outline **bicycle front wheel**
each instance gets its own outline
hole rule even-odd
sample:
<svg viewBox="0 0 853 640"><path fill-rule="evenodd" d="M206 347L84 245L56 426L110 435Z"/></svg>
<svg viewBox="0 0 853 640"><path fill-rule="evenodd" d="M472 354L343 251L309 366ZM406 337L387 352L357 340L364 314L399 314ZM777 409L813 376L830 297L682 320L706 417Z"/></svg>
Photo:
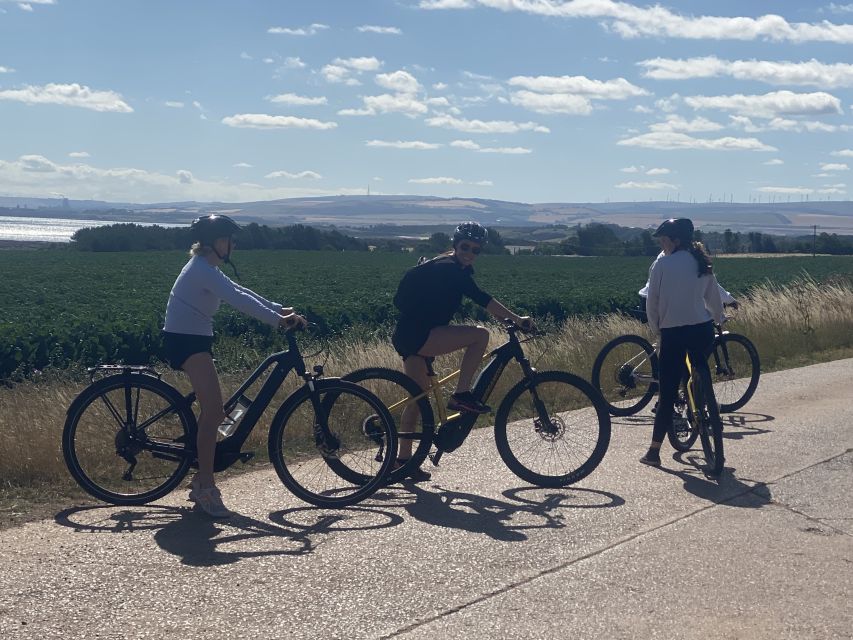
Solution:
<svg viewBox="0 0 853 640"><path fill-rule="evenodd" d="M356 384L338 379L314 380L314 392L306 385L292 394L277 412L271 423L268 446L270 459L283 483L300 499L320 507L336 508L354 504L369 496L385 483L397 450L397 439L393 420L378 397ZM378 455L377 448L381 440L384 454Z"/></svg>
<svg viewBox="0 0 853 640"><path fill-rule="evenodd" d="M189 469L192 454L186 451L187 444L195 434L195 419L181 394L176 389L152 376L128 373L104 378L91 385L78 396L69 408L63 432L62 447L65 461L71 475L84 490L95 498L117 505L136 505L148 503L167 494L179 484Z"/></svg>
<svg viewBox="0 0 853 640"><path fill-rule="evenodd" d="M408 462L389 473L388 484L402 481L412 472L418 469L428 456L434 436L434 415L427 396L422 397L415 401L409 400L424 393L415 381L400 371L384 368L366 368L354 371L342 377L343 380L354 382L367 389L378 397L388 409L396 425L401 458L408 458ZM352 470L336 467L340 472L353 481L358 481L358 477ZM410 451L407 441L412 442Z"/></svg>
<svg viewBox="0 0 853 640"><path fill-rule="evenodd" d="M575 375L558 371L538 372L528 380L522 380L509 391L499 407L495 420L495 435L497 447L501 457L510 470L523 480L542 487L559 487L575 483L590 474L602 460L608 448L610 437L610 419L605 403L598 392L588 383Z"/></svg>
<svg viewBox="0 0 853 640"><path fill-rule="evenodd" d="M646 339L636 335L622 335L607 343L598 354L594 362L591 381L593 386L601 393L610 414L616 416L628 416L637 413L648 404L658 389L658 359L653 347Z"/></svg>
<svg viewBox="0 0 853 640"><path fill-rule="evenodd" d="M741 408L751 399L758 385L760 374L760 362L758 353L751 341L744 336L737 334L723 334L715 339L712 353L708 356L708 363L712 378L715 397L720 404L720 411L724 413L733 412Z"/></svg>
<svg viewBox="0 0 853 640"><path fill-rule="evenodd" d="M707 372L694 370L693 377L695 408L695 424L698 430L708 469L714 475L718 475L723 471L724 461L722 424L717 403L712 389L710 377Z"/></svg>

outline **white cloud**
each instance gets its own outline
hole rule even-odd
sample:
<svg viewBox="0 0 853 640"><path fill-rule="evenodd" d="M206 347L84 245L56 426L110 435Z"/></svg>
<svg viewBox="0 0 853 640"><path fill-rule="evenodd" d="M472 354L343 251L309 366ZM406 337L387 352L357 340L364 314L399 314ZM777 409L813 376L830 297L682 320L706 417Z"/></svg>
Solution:
<svg viewBox="0 0 853 640"><path fill-rule="evenodd" d="M831 2L827 8L830 12L842 14L847 13L853 13L853 3L847 4L838 4Z"/></svg>
<svg viewBox="0 0 853 640"><path fill-rule="evenodd" d="M442 82L433 83L432 88L438 91L442 91L447 89L448 85L447 84Z"/></svg>
<svg viewBox="0 0 853 640"><path fill-rule="evenodd" d="M686 16L674 12L658 4L642 7L616 0L574 0L560 3L542 0L420 0L419 7L423 9L469 9L479 6L506 11L518 11L551 17L600 20L606 28L624 38L651 37L663 37L693 39L791 42L798 43L814 41L820 42L853 43L853 25L831 23L827 21L816 23L791 23L781 16L771 14L758 17Z"/></svg>
<svg viewBox="0 0 853 640"><path fill-rule="evenodd" d="M494 185L493 181L489 180L481 180L479 181L468 183L475 186L485 186L489 187Z"/></svg>
<svg viewBox="0 0 853 640"><path fill-rule="evenodd" d="M360 109L345 109L338 111L338 115L349 116L372 116L387 113L401 113L410 117L424 114L428 112L428 107L411 94L381 94L381 95L361 97L365 106Z"/></svg>
<svg viewBox="0 0 853 640"><path fill-rule="evenodd" d="M337 122L323 122L315 119L303 118L291 116L277 116L265 114L234 114L236 115L223 118L221 122L228 126L239 128L271 129L290 128L327 130L337 128Z"/></svg>
<svg viewBox="0 0 853 640"><path fill-rule="evenodd" d="M233 167L238 168L251 168L254 166L250 164L245 162L240 162L232 165Z"/></svg>
<svg viewBox="0 0 853 640"><path fill-rule="evenodd" d="M86 86L75 83L71 84L59 84L52 83L42 86L34 86L28 85L21 89L0 90L0 100L8 100L22 102L26 104L52 104L84 108L100 112L109 112L130 113L134 110L123 100L120 94L112 91L103 91L93 90Z"/></svg>
<svg viewBox="0 0 853 640"><path fill-rule="evenodd" d="M264 177L270 179L280 178L295 179L321 179L322 177L320 174L313 171L302 171L298 173L294 173L282 170L269 173Z"/></svg>
<svg viewBox="0 0 853 640"><path fill-rule="evenodd" d="M415 184L426 184L430 185L451 184L455 185L459 184L463 184L463 181L457 178L447 177L433 177L431 178L409 179L408 182Z"/></svg>
<svg viewBox="0 0 853 640"><path fill-rule="evenodd" d="M696 138L683 133L671 132L652 132L617 141L618 145L664 150L674 150L687 149L733 151L739 150L756 151L776 151L777 149L754 138L746 138L726 137L714 139L706 139Z"/></svg>
<svg viewBox="0 0 853 640"><path fill-rule="evenodd" d="M391 73L379 74L375 77L375 82L379 85L386 89L400 93L416 93L422 89L421 85L413 75L403 70L399 70Z"/></svg>
<svg viewBox="0 0 853 640"><path fill-rule="evenodd" d="M840 128L835 125L831 125L817 121L806 121L775 117L763 124L757 125L749 118L745 116L740 116L730 115L731 125L737 128L740 128L749 133L755 133L769 131L806 132L834 132Z"/></svg>
<svg viewBox="0 0 853 640"><path fill-rule="evenodd" d="M628 173L636 173L640 172L640 169L635 166L631 166L629 167L625 167L620 169L621 172Z"/></svg>
<svg viewBox="0 0 853 640"><path fill-rule="evenodd" d="M356 187L309 188L304 186L283 186L265 187L243 182L235 184L201 179L186 169L171 175L133 168L102 168L80 163L60 165L40 155L29 155L10 161L0 160L0 181L8 191L23 195L40 196L52 192L64 193L68 198L132 202L165 202L190 200L205 201L242 202L294 197L356 194L364 194L363 184Z"/></svg>
<svg viewBox="0 0 853 640"><path fill-rule="evenodd" d="M757 191L765 193L774 193L792 195L801 195L810 194L814 192L812 188L796 187L766 186L765 186L757 189Z"/></svg>
<svg viewBox="0 0 853 640"><path fill-rule="evenodd" d="M483 147L477 143L471 140L455 140L450 143L450 147L466 149L482 153L516 155L523 155L532 153L532 150L524 147Z"/></svg>
<svg viewBox="0 0 853 640"><path fill-rule="evenodd" d="M253 60L253 57L249 54L244 51L240 53L240 58L244 60Z"/></svg>
<svg viewBox="0 0 853 640"><path fill-rule="evenodd" d="M663 182L640 182L630 181L614 185L617 189L635 189L658 190L676 190L678 187L672 184Z"/></svg>
<svg viewBox="0 0 853 640"><path fill-rule="evenodd" d="M183 102L179 101L165 101L164 105L171 108L182 108L186 105Z"/></svg>
<svg viewBox="0 0 853 640"><path fill-rule="evenodd" d="M419 141L392 141L370 140L365 143L368 147L394 148L401 149L428 150L438 149L444 145L437 143L430 143Z"/></svg>
<svg viewBox="0 0 853 640"><path fill-rule="evenodd" d="M646 69L644 76L660 80L677 80L726 76L741 80L749 80L778 85L809 85L824 88L849 87L853 86L853 64L843 63L825 64L813 59L806 62L781 62L754 60L725 60L712 56L681 59L656 58L636 63Z"/></svg>
<svg viewBox="0 0 853 640"><path fill-rule="evenodd" d="M593 109L591 101L584 96L565 94L542 94L529 91L519 91L513 93L510 99L511 103L535 112L545 114L562 113L576 115L589 115Z"/></svg>
<svg viewBox="0 0 853 640"><path fill-rule="evenodd" d="M74 158L86 158L91 157L89 153L84 151L80 151L78 152L72 152L68 154L69 157Z"/></svg>
<svg viewBox="0 0 853 640"><path fill-rule="evenodd" d="M314 23L307 27L292 28L284 27L272 27L267 30L267 33L281 35L312 36L324 30L329 29L329 26L324 24Z"/></svg>
<svg viewBox="0 0 853 640"><path fill-rule="evenodd" d="M305 62L302 61L300 57L286 57L282 63L282 67L288 69L299 69L304 68L307 66ZM265 62L269 61L269 63L274 62L268 58L263 61Z"/></svg>
<svg viewBox="0 0 853 640"><path fill-rule="evenodd" d="M16 71L12 68L3 66L0 66L0 74L13 73Z"/></svg>
<svg viewBox="0 0 853 640"><path fill-rule="evenodd" d="M512 121L490 121L461 119L446 115L442 115L426 119L426 125L450 129L470 133L485 133L489 134L502 133L516 133L522 131L532 131L542 133L550 133L550 129L546 127L533 122L520 123Z"/></svg>
<svg viewBox="0 0 853 640"><path fill-rule="evenodd" d="M593 80L583 76L539 76L535 77L523 76L514 76L508 81L509 85L522 87L529 90L549 94L568 94L588 97L592 99L611 100L622 100L632 97L647 96L649 92L632 84L623 78L605 81Z"/></svg>
<svg viewBox="0 0 853 640"><path fill-rule="evenodd" d="M789 91L778 91L760 95L753 95L689 96L684 98L684 102L694 109L715 109L728 111L751 117L772 118L784 115L821 115L842 113L841 103L839 99L825 92L803 93L796 93Z"/></svg>
<svg viewBox="0 0 853 640"><path fill-rule="evenodd" d="M819 164L821 171L825 172L834 171L845 171L849 170L849 166L844 163L821 163Z"/></svg>
<svg viewBox="0 0 853 640"><path fill-rule="evenodd" d="M364 72L378 70L383 63L375 57L354 57L345 59L339 58L335 58L331 63L326 65L321 69L321 73L328 82L333 83L341 83L352 86L361 84L352 74L359 75Z"/></svg>
<svg viewBox="0 0 853 640"><path fill-rule="evenodd" d="M327 104L327 97L311 97L301 96L291 93L286 93L266 98L271 102L278 104L282 104L300 106L306 106L323 105Z"/></svg>
<svg viewBox="0 0 853 640"><path fill-rule="evenodd" d="M671 170L667 168L651 168L644 173L651 176L654 175L666 175L671 173Z"/></svg>
<svg viewBox="0 0 853 640"><path fill-rule="evenodd" d="M649 129L653 131L667 131L702 132L715 131L725 128L720 124L701 117L688 121L681 116L673 115L669 115L665 122L655 123L649 126Z"/></svg>
<svg viewBox="0 0 853 640"><path fill-rule="evenodd" d="M655 105L658 109L667 113L673 112L677 110L683 98L677 93L672 95L668 98L662 98L655 101Z"/></svg>
<svg viewBox="0 0 853 640"><path fill-rule="evenodd" d="M763 163L764 165L773 166L783 165L784 161L780 159L776 158L774 158Z"/></svg>
<svg viewBox="0 0 853 640"><path fill-rule="evenodd" d="M366 33L386 34L395 35L401 35L402 33L401 29L394 27L387 27L371 25L363 25L356 28L359 32Z"/></svg>
<svg viewBox="0 0 853 640"><path fill-rule="evenodd" d="M637 105L632 108L633 112L644 114L651 114L655 112L652 109L643 105Z"/></svg>
<svg viewBox="0 0 853 640"><path fill-rule="evenodd" d="M425 100L425 103L431 106L450 107L450 103L448 99L442 96L443 97L436 97Z"/></svg>
<svg viewBox="0 0 853 640"><path fill-rule="evenodd" d="M841 157L849 157L853 158L853 149L842 149L844 150L833 151L830 155Z"/></svg>

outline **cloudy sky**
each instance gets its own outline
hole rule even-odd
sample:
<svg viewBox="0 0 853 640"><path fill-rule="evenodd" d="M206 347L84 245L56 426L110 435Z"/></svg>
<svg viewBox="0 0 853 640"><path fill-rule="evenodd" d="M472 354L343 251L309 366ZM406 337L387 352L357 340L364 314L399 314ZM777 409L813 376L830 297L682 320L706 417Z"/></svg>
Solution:
<svg viewBox="0 0 853 640"><path fill-rule="evenodd" d="M853 154L853 3L812 1L682 0L651 4L598 0L311 0L243 1L205 0L0 0L0 195L32 195L142 202L187 200L242 201L317 195L376 193L479 197L528 202L667 200L850 199Z"/></svg>

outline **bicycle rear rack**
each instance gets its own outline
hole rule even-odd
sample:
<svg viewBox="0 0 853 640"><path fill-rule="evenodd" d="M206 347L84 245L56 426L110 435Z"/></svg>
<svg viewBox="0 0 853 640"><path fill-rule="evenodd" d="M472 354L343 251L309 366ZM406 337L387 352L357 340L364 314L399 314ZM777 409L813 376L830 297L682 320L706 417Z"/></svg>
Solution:
<svg viewBox="0 0 853 640"><path fill-rule="evenodd" d="M127 375L135 374L140 375L147 375L161 379L161 374L151 367L147 365L102 364L92 367L86 368L92 382L98 374L117 374L119 373Z"/></svg>

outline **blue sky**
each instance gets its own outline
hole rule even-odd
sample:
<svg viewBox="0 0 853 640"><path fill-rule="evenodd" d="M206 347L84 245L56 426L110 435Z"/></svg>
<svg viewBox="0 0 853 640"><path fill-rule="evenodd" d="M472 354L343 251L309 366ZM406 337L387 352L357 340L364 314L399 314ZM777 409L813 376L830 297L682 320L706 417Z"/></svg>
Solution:
<svg viewBox="0 0 853 640"><path fill-rule="evenodd" d="M527 202L733 199L740 202L796 199L849 200L853 147L853 2L679 1L655 5L605 0L417 0L310 1L0 0L0 194L143 202L191 200L231 202L305 196L372 193L478 197Z"/></svg>

